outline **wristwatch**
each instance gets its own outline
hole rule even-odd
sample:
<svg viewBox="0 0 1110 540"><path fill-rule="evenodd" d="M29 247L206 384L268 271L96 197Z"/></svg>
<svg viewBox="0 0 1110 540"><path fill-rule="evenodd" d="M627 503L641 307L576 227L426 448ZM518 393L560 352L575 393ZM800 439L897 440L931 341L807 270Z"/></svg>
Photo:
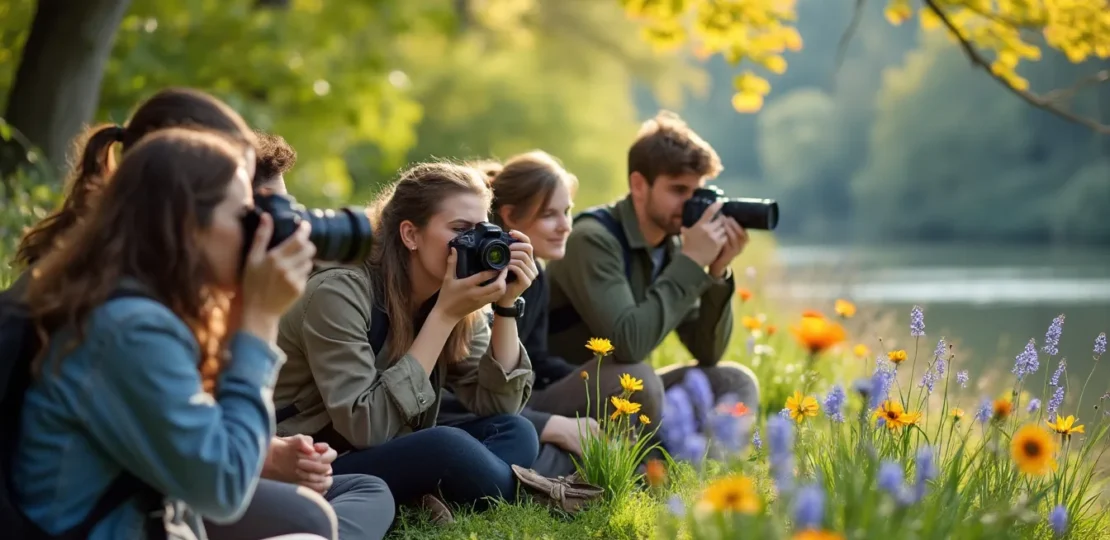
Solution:
<svg viewBox="0 0 1110 540"><path fill-rule="evenodd" d="M492 304L493 313L499 316L519 319L523 316L525 307L525 300L521 297L517 297L512 307L508 308L500 306L496 303Z"/></svg>

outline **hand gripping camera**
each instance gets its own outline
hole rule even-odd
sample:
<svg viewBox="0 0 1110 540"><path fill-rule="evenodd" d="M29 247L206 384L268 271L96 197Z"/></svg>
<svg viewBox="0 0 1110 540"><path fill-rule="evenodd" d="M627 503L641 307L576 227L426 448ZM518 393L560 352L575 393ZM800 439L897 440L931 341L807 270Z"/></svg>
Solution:
<svg viewBox="0 0 1110 540"><path fill-rule="evenodd" d="M310 240L316 248L316 261L347 263L363 260L368 256L372 240L372 228L368 217L363 209L356 207L349 207L338 209L308 209L296 203L294 198L283 194L264 193L255 195L255 208L241 218L244 232L243 259L249 253L251 242L263 213L270 213L273 219L273 233L267 249L271 249L294 233L302 220L307 220L311 226Z"/></svg>
<svg viewBox="0 0 1110 540"><path fill-rule="evenodd" d="M692 197L684 203L682 217L683 227L690 227L699 220L708 207L719 200L725 201L719 213L734 219L742 227L747 230L773 230L777 225L779 218L778 205L776 201L772 199L740 198L729 198L724 195L723 191L716 187L696 188Z"/></svg>
<svg viewBox="0 0 1110 540"><path fill-rule="evenodd" d="M509 245L518 241L495 224L482 222L477 224L471 229L459 234L448 243L449 248L454 247L457 253L456 270L456 278L462 279L487 270L493 270L500 271L509 264L511 257ZM510 283L516 281L516 274L509 271L505 282ZM482 285L494 281L490 280Z"/></svg>

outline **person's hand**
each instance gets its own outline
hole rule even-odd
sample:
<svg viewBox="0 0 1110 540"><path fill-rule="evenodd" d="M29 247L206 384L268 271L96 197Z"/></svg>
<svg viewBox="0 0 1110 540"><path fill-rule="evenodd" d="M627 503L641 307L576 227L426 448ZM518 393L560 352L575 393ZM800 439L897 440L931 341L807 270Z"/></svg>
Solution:
<svg viewBox="0 0 1110 540"><path fill-rule="evenodd" d="M296 435L288 437L272 438L263 467L262 476L268 479L289 483L298 483L300 479L298 463L307 452L312 450L312 439L304 435Z"/></svg>
<svg viewBox="0 0 1110 540"><path fill-rule="evenodd" d="M709 272L713 277L722 278L727 270L733 259L739 255L744 249L748 243L749 237L746 231L731 217L724 217L718 221L723 221L726 237L726 241L717 257L709 266Z"/></svg>
<svg viewBox="0 0 1110 540"><path fill-rule="evenodd" d="M516 298L520 296L532 283L538 274L538 270L533 255L533 247L530 243L530 239L523 233L519 231L510 231L509 234L518 241L510 244L510 261L507 269L516 275L516 281L507 284L505 294L496 302L503 307L511 307Z"/></svg>
<svg viewBox="0 0 1110 540"><path fill-rule="evenodd" d="M509 271L509 266L499 271L487 270L462 279L456 277L457 254L456 249L452 247L448 256L447 267L434 310L448 322L453 324L470 314L495 301L505 295L507 287L506 278ZM485 285L480 284L490 280L494 281Z"/></svg>
<svg viewBox="0 0 1110 540"><path fill-rule="evenodd" d="M329 490L333 483L332 464L337 456L337 452L325 443L314 443L307 448L301 447L301 457L298 461L298 468L299 484L315 491L323 495Z"/></svg>
<svg viewBox="0 0 1110 540"><path fill-rule="evenodd" d="M570 418L565 416L553 415L548 421L540 437L540 442L553 444L566 451L582 457L582 439L591 435L595 436L600 433L600 425L594 418Z"/></svg>
<svg viewBox="0 0 1110 540"><path fill-rule="evenodd" d="M702 267L706 267L716 260L727 239L724 220L715 218L723 203L719 201L709 206L703 213L697 222L690 227L681 229L682 241L681 252L697 263Z"/></svg>
<svg viewBox="0 0 1110 540"><path fill-rule="evenodd" d="M316 250L309 240L310 224L303 220L295 233L270 250L266 249L273 231L272 217L267 213L263 213L244 265L241 289L239 293L242 297L242 315L241 328L269 342L276 340L277 322L284 313L303 293L308 275L311 271Z"/></svg>

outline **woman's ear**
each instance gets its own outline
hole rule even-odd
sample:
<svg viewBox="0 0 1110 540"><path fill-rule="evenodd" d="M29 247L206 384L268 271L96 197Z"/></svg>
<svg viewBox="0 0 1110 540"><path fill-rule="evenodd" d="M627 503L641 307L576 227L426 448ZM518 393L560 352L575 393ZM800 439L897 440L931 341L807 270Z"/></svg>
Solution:
<svg viewBox="0 0 1110 540"><path fill-rule="evenodd" d="M512 221L510 217L513 213L515 209L515 205L502 205L498 211L498 215L507 230L515 230L517 224Z"/></svg>
<svg viewBox="0 0 1110 540"><path fill-rule="evenodd" d="M410 251L415 251L418 246L418 229L410 220L403 220L399 226L399 232L403 245Z"/></svg>

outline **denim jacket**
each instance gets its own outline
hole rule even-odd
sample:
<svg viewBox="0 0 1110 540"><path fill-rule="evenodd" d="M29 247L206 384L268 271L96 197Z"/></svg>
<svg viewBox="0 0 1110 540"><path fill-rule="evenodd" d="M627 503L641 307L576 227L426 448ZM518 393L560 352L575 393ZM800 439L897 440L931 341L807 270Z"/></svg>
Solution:
<svg viewBox="0 0 1110 540"><path fill-rule="evenodd" d="M275 348L254 336L240 331L229 340L230 360L219 378L214 396L204 393L198 370L199 347L186 324L161 304L145 298L132 297L113 300L93 310L87 320L84 339L73 348L73 331L63 330L50 336L47 360L26 394L19 442L12 473L16 499L24 513L47 532L55 535L80 523L110 483L125 469L165 496L168 503L189 508L187 524L198 538L205 538L200 516L217 523L234 522L245 511L259 478L269 442L275 431L271 395L276 373L285 357ZM90 540L139 538L143 518L134 499L117 508L94 528Z"/></svg>

